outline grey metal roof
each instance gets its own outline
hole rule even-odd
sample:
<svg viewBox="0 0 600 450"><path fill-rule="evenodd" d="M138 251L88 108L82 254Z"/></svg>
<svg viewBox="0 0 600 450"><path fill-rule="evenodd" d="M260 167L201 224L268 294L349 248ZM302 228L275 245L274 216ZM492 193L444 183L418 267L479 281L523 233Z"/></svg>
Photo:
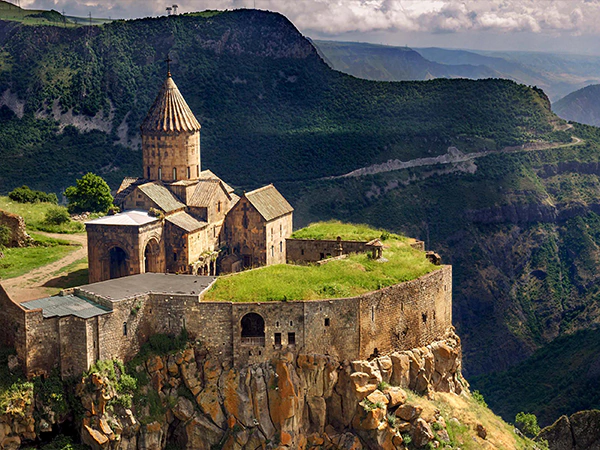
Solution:
<svg viewBox="0 0 600 450"><path fill-rule="evenodd" d="M203 221L199 221L185 212L181 212L165 217L165 220L182 229L188 232L192 232L207 227L208 223Z"/></svg>
<svg viewBox="0 0 600 450"><path fill-rule="evenodd" d="M282 216L293 211L292 207L276 188L271 184L266 186L244 194L244 195L262 216L267 221L269 221Z"/></svg>
<svg viewBox="0 0 600 450"><path fill-rule="evenodd" d="M159 219L148 214L148 212L144 211L130 210L132 211L127 211L113 215L108 215L86 222L86 224L99 225L107 225L130 226L138 226L158 221Z"/></svg>
<svg viewBox="0 0 600 450"><path fill-rule="evenodd" d="M37 309L41 308L44 319L45 318L70 316L71 315L85 319L109 313L110 310L86 299L71 295L56 296L33 300L21 303L21 306L29 310Z"/></svg>
<svg viewBox="0 0 600 450"><path fill-rule="evenodd" d="M76 289L83 295L88 292L106 299L113 302L118 301L138 295L149 293L170 294L198 295L209 287L217 277L205 276L185 275L150 273L144 273L100 282L82 286Z"/></svg>
<svg viewBox="0 0 600 450"><path fill-rule="evenodd" d="M138 189L148 196L151 200L157 204L159 208L168 213L180 209L185 208L185 205L178 200L166 187L159 182L155 181L138 186Z"/></svg>

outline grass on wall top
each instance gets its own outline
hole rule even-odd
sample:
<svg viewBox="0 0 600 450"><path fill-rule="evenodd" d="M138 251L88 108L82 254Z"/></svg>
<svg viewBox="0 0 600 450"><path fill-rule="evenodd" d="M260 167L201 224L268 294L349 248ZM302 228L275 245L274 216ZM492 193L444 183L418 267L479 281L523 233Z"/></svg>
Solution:
<svg viewBox="0 0 600 450"><path fill-rule="evenodd" d="M317 222L294 232L290 237L297 239L335 240L339 236L342 240L357 241L370 241L376 238L384 240L391 240L407 242L408 238L379 229L375 229L365 224L359 224L343 223L339 221L331 220L323 222Z"/></svg>
<svg viewBox="0 0 600 450"><path fill-rule="evenodd" d="M344 259L331 261L322 265L302 265L280 264L220 277L205 295L204 301L232 301L236 302L309 300L351 297L416 278L439 268L426 260L424 252L416 250L400 240L390 239L385 244L383 255L388 261L382 262L371 259L368 254L353 254Z"/></svg>

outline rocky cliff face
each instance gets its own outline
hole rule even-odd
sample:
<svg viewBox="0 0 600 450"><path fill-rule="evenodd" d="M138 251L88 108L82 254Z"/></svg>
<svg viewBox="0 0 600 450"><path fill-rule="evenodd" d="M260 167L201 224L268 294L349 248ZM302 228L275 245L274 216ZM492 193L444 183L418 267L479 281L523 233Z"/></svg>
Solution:
<svg viewBox="0 0 600 450"><path fill-rule="evenodd" d="M550 450L591 450L600 449L600 411L596 410L589 411L581 411L570 416L562 416L552 425L543 429L535 440L547 440Z"/></svg>
<svg viewBox="0 0 600 450"><path fill-rule="evenodd" d="M464 389L460 379L460 345L457 337L452 334L444 340L425 347L378 357L370 361L338 361L330 356L300 354L295 360L291 354L284 353L277 359L238 370L222 365L215 356L206 354L200 346L192 346L169 356L153 356L135 368L137 380L147 380L147 384L138 386L140 396L130 408L119 404L117 392L110 380L100 374L94 373L82 381L77 391L85 410L81 431L83 442L95 449L164 449L168 442L187 449L235 448L245 449L287 447L292 448L316 448L324 445L330 448L404 448L403 441L406 436L423 446L435 438L430 423L420 417L421 410L407 402L406 388L425 394L435 391L459 393Z"/></svg>

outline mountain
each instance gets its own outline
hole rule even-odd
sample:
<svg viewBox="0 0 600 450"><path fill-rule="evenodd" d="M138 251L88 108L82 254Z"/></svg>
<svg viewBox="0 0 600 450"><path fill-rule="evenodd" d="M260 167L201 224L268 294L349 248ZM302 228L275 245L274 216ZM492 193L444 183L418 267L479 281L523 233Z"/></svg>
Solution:
<svg viewBox="0 0 600 450"><path fill-rule="evenodd" d="M587 85L600 82L600 57L588 55L555 54L536 52L509 52L475 51L430 47L426 48L415 48L388 46L353 42L342 42L313 40L314 43L332 68L361 78L387 81L420 80L435 78L468 78L472 79L493 78L504 78L543 89L553 102L570 93Z"/></svg>
<svg viewBox="0 0 600 450"><path fill-rule="evenodd" d="M573 92L553 104L553 109L556 114L565 119L596 126L600 126L600 108L598 107L600 99L600 85L594 84Z"/></svg>
<svg viewBox="0 0 600 450"><path fill-rule="evenodd" d="M140 154L126 149L126 145L138 151L139 136L137 129L163 81L167 54L173 59L172 70L174 79L202 124L203 164L238 186L253 186L270 181L301 180L340 174L368 164L392 158L411 158L420 155L424 147L434 154L444 153L447 146L456 143L467 149L482 135L492 149L543 137L552 131L554 118L543 92L503 80L435 80L425 83L378 83L361 80L330 70L311 45L283 16L262 11L241 10L228 12L213 12L129 21L119 21L96 27L31 27L12 22L0 22L0 94L5 107L0 113L0 155L6 162L0 178L0 192L5 192L27 180L36 188L59 192L87 170L100 172L114 188L123 176L139 174Z"/></svg>
<svg viewBox="0 0 600 450"><path fill-rule="evenodd" d="M381 82L363 80L330 69L311 44L281 15L261 11L243 10L114 22L96 27L25 26L16 22L0 21L0 192L25 183L34 188L58 192L88 170L98 172L115 188L124 175L139 175L141 162L137 129L165 77L164 59L170 54L174 79L202 126L202 164L242 190L273 181L295 207L297 226L318 219L336 218L354 222L366 222L423 239L429 248L438 251L454 270L454 321L463 340L465 372L469 377L507 369L526 360L558 337L586 329L600 318L597 306L600 223L597 193L600 188L600 131L581 125L568 126L551 112L549 100L542 91L507 80L434 79L429 81Z"/></svg>
<svg viewBox="0 0 600 450"><path fill-rule="evenodd" d="M487 67L483 67L470 64L454 65L441 64L427 60L420 53L407 47L397 47L354 42L344 42L312 40L316 47L327 63L333 68L357 77L371 80L386 81L425 80L435 78L467 78L476 79L500 77L499 73Z"/></svg>

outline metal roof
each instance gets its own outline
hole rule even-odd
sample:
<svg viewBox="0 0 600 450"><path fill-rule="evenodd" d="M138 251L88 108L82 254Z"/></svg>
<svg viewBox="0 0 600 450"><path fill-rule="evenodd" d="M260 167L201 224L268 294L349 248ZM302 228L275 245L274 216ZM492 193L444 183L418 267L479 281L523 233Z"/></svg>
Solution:
<svg viewBox="0 0 600 450"><path fill-rule="evenodd" d="M181 202L161 183L157 181L139 185L138 189L150 198L162 210L166 213L185 208L185 205Z"/></svg>
<svg viewBox="0 0 600 450"><path fill-rule="evenodd" d="M44 318L74 316L85 319L109 313L110 310L89 300L72 295L67 295L63 296L56 296L33 300L21 303L21 306L28 310L32 310L42 308L42 313Z"/></svg>
<svg viewBox="0 0 600 450"><path fill-rule="evenodd" d="M256 209L266 221L269 221L282 216L293 211L292 206L287 201L272 184L266 186L244 194L244 195L248 200Z"/></svg>
<svg viewBox="0 0 600 450"><path fill-rule="evenodd" d="M201 127L176 85L169 74L141 126L141 132L190 132L199 131Z"/></svg>
<svg viewBox="0 0 600 450"><path fill-rule="evenodd" d="M83 286L75 289L83 295L87 292L113 302L118 301L135 296L152 292L160 294L171 294L198 295L208 288L214 281L217 277L205 276L185 275L150 273L143 273L104 281Z"/></svg>
<svg viewBox="0 0 600 450"><path fill-rule="evenodd" d="M138 226L157 221L157 217L151 216L145 211L130 210L132 211L127 211L113 215L109 215L86 222L86 224L99 225L107 225L130 226Z"/></svg>
<svg viewBox="0 0 600 450"><path fill-rule="evenodd" d="M165 220L182 229L187 232L192 232L207 227L208 223L203 221L199 221L185 212L181 212L165 217Z"/></svg>

